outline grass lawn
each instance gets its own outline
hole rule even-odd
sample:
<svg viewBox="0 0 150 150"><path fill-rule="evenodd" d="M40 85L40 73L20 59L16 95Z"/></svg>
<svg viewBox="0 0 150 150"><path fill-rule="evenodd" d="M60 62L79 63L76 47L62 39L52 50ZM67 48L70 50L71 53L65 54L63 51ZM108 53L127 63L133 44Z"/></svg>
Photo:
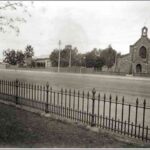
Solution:
<svg viewBox="0 0 150 150"><path fill-rule="evenodd" d="M25 111L15 107L6 105L4 104L0 104L0 147L29 147L27 148L36 147L52 147L50 148L57 147L61 148L68 147L93 147L97 148L104 147L141 147L145 146L143 144L139 144L140 142L138 144L134 144L130 142L129 143L130 139L128 140L120 140L113 135L100 130L100 133L94 132L80 125L64 122L50 118L43 117L37 114ZM150 146L150 145L145 145L146 147Z"/></svg>

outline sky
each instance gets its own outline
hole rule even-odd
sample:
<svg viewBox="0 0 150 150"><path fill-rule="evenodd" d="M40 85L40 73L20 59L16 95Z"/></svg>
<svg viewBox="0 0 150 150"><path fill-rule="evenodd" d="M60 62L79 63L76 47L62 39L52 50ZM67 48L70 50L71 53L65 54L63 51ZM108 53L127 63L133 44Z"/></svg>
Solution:
<svg viewBox="0 0 150 150"><path fill-rule="evenodd" d="M25 50L26 45L32 45L34 49L35 55L36 57L40 57L47 56L56 48L58 48L58 41L61 40L61 48L64 48L64 46L70 44L74 47L77 47L80 53L84 53L90 51L94 48L99 48L104 49L110 44L117 52L121 52L121 54L129 53L129 46L133 44L140 38L141 34L141 28L146 25L150 30L150 2L146 1L34 1L33 6L29 0L28 2L23 2L28 8L28 12L32 15L30 17L20 9L13 11L5 11L5 14L9 16L14 15L21 17L26 18L27 22L17 24L20 29L19 35L12 31L8 31L7 33L0 33L0 59L4 58L3 57L3 50L8 48L18 50Z"/></svg>

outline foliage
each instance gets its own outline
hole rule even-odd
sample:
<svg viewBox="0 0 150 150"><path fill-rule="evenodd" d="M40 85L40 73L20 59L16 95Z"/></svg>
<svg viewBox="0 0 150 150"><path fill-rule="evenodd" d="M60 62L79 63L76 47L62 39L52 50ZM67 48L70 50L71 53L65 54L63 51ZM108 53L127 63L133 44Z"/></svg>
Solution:
<svg viewBox="0 0 150 150"><path fill-rule="evenodd" d="M54 49L51 54L50 57L51 63L53 67L59 66L58 65L58 60L59 50L58 49Z"/></svg>
<svg viewBox="0 0 150 150"><path fill-rule="evenodd" d="M104 50L95 48L91 51L84 54L79 54L77 48L71 49L71 65L74 66L82 66L91 68L92 67L102 70L101 69L105 64L108 68L112 67L115 62L117 52L116 54L116 52L111 46L107 46L109 47L105 49ZM68 67L69 65L70 49L69 50L67 46L60 52L61 57L60 58L61 61L60 62L61 67ZM59 50L55 49L51 54L50 57L51 63L52 61L52 66L57 67L58 65L58 60ZM119 53L118 56L120 55Z"/></svg>
<svg viewBox="0 0 150 150"><path fill-rule="evenodd" d="M17 50L17 51L13 49L11 49L13 50L9 49L3 51L4 58L5 56L4 62L5 62L12 65L18 65L23 66L25 62L25 59L30 58L29 56L31 56L31 58L34 54L34 53L33 49L31 45L28 45L26 48L25 52L20 51L22 50ZM31 61L31 66L32 64L34 65L33 61L32 63Z"/></svg>
<svg viewBox="0 0 150 150"><path fill-rule="evenodd" d="M94 67L95 65L97 56L95 54L95 50L90 51L92 52L87 52L85 56L85 59L86 67Z"/></svg>
<svg viewBox="0 0 150 150"><path fill-rule="evenodd" d="M16 65L17 64L16 51L12 49L13 50L8 49L4 51L3 54L5 57L4 62L8 63L12 65Z"/></svg>
<svg viewBox="0 0 150 150"><path fill-rule="evenodd" d="M20 65L23 65L24 63L24 55L22 51L16 51L12 49L13 50L8 49L4 51L3 54L5 57L4 62L8 63L12 65L18 65L16 64Z"/></svg>
<svg viewBox="0 0 150 150"><path fill-rule="evenodd" d="M21 66L23 66L25 57L24 53L21 51L17 51L16 54L16 60L17 62L16 63Z"/></svg>
<svg viewBox="0 0 150 150"><path fill-rule="evenodd" d="M110 68L114 65L117 53L116 52L110 45L109 47L102 51L100 57L104 60L104 64L109 68Z"/></svg>
<svg viewBox="0 0 150 150"><path fill-rule="evenodd" d="M100 57L100 51L96 49L94 49L90 52L86 53L85 58L86 67L92 67L101 69L104 64L104 60Z"/></svg>
<svg viewBox="0 0 150 150"><path fill-rule="evenodd" d="M11 29L17 33L17 35L18 35L20 31L18 25L18 24L22 23L26 23L26 16L22 14L27 14L27 16L31 16L28 10L28 7L24 4L26 3L19 1L21 2L13 1L3 1L1 2L0 3L0 32L6 33L4 32L6 32L10 29ZM18 14L16 13L18 9L19 10L20 10ZM25 17L20 17L22 16L20 15L24 16ZM21 12L21 15L20 14Z"/></svg>
<svg viewBox="0 0 150 150"><path fill-rule="evenodd" d="M104 61L101 57L97 57L95 63L94 68L96 68L100 70L101 70L104 65Z"/></svg>
<svg viewBox="0 0 150 150"><path fill-rule="evenodd" d="M63 50L60 51L60 66L63 67L68 67L69 65L70 51L71 53L71 66L76 66L80 65L80 59L81 57L79 53L78 55L78 51L77 48L73 48L73 50L71 46L70 47L66 46ZM58 49L54 49L51 54L50 57L51 62L53 67L57 67L58 65L58 61L59 51Z"/></svg>
<svg viewBox="0 0 150 150"><path fill-rule="evenodd" d="M34 51L32 46L31 45L27 45L27 47L25 49L25 53L24 54L26 58L28 58L34 56Z"/></svg>

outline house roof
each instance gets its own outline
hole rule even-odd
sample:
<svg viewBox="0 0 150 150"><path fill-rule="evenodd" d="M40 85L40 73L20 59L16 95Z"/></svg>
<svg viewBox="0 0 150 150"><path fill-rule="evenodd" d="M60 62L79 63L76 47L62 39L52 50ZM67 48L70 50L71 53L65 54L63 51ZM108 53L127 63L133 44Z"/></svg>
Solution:
<svg viewBox="0 0 150 150"><path fill-rule="evenodd" d="M34 59L35 61L40 60L50 60L50 58L38 58Z"/></svg>
<svg viewBox="0 0 150 150"><path fill-rule="evenodd" d="M42 56L37 56L32 59L36 60L49 60L49 55L40 55Z"/></svg>

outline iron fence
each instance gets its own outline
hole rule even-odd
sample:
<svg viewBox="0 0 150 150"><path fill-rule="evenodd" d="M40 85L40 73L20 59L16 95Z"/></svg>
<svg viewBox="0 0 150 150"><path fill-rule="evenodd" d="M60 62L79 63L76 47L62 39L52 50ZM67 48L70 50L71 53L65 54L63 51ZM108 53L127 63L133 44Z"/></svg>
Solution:
<svg viewBox="0 0 150 150"><path fill-rule="evenodd" d="M146 106L146 100L143 101L143 105L139 105L139 101L137 98L135 105L127 103L126 104L123 96L121 102L116 95L114 100L110 94L107 98L105 94L103 96L98 92L94 89L90 92L87 92L76 90L67 89L55 90L50 87L48 83L45 85L34 84L25 82L22 82L18 80L14 81L0 80L0 99L1 99L15 103L18 105L22 105L34 108L53 114L63 117L71 119L71 120L81 122L88 125L102 128L136 138L141 139L147 142L150 142L150 134L149 132L150 128L148 127L150 123L150 107Z"/></svg>

